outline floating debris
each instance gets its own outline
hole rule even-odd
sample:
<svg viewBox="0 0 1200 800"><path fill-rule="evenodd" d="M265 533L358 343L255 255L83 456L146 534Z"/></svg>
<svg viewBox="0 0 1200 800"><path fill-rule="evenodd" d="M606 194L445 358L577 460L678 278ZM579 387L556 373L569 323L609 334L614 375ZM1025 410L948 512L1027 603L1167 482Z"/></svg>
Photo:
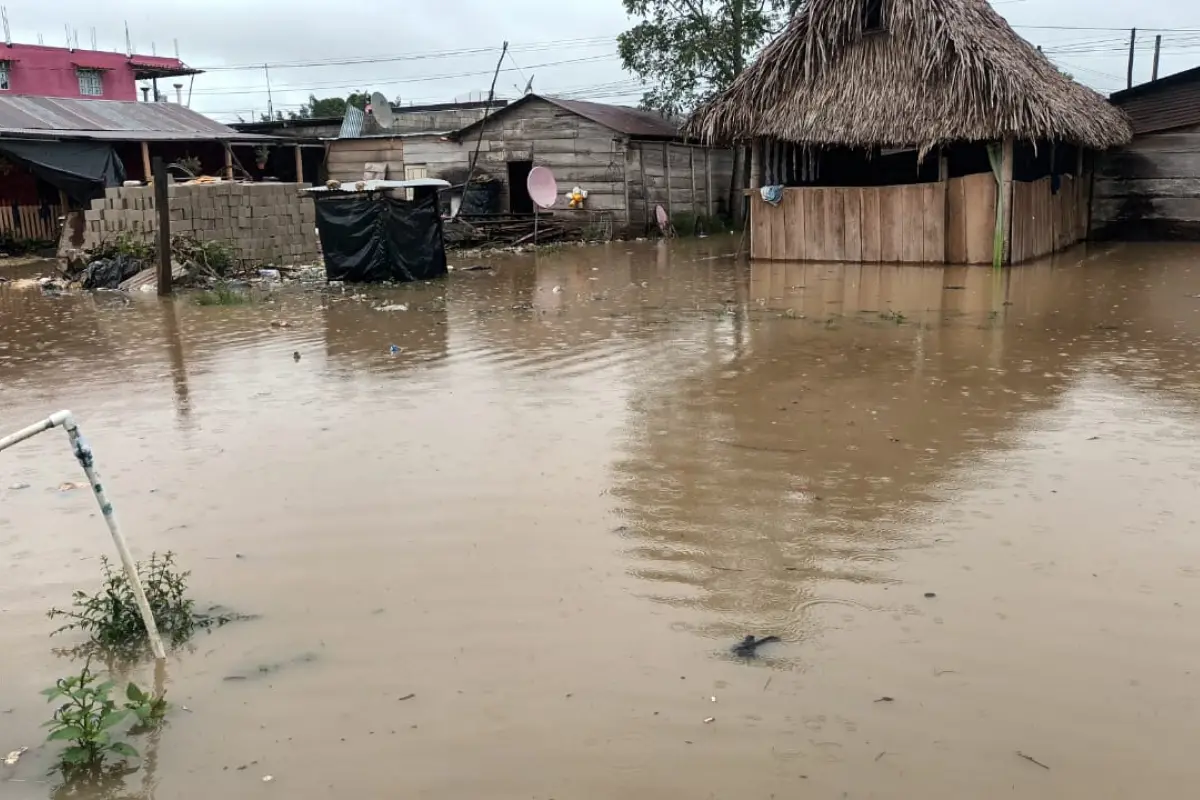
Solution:
<svg viewBox="0 0 1200 800"><path fill-rule="evenodd" d="M4 764L8 766L16 764L17 762L24 753L28 751L29 747L22 747L8 753L4 759Z"/></svg>

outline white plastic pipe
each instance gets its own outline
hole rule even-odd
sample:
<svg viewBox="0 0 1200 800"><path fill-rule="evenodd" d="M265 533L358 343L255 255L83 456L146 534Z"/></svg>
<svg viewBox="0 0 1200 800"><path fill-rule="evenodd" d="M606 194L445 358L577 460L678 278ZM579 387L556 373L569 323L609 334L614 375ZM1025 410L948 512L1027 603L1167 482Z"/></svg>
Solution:
<svg viewBox="0 0 1200 800"><path fill-rule="evenodd" d="M155 658L160 662L165 661L166 653L154 617L137 573L136 566L117 522L113 508L107 498L94 464L94 457L90 447L81 434L71 412L64 409L45 419L0 440L0 451L19 443L54 427L62 426L69 438L74 455L84 470L116 547L148 635Z"/></svg>

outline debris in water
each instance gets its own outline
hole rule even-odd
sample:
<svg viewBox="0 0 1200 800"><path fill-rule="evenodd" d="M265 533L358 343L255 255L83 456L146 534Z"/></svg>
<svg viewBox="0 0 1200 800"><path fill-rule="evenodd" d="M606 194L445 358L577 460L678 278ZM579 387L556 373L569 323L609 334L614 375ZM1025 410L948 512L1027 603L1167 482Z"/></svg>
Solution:
<svg viewBox="0 0 1200 800"><path fill-rule="evenodd" d="M552 292L556 294L562 293L563 290L561 286L557 286L553 287Z"/></svg>
<svg viewBox="0 0 1200 800"><path fill-rule="evenodd" d="M415 693L411 693L409 694L398 698L398 701L404 701L415 698Z"/></svg>
<svg viewBox="0 0 1200 800"><path fill-rule="evenodd" d="M1043 768L1043 769L1050 770L1049 766L1030 756L1020 751L1016 751L1017 755L1024 759L1029 761Z"/></svg>
<svg viewBox="0 0 1200 800"><path fill-rule="evenodd" d="M28 747L22 747L8 753L4 760L3 764L10 766L16 764L22 754L28 750Z"/></svg>
<svg viewBox="0 0 1200 800"><path fill-rule="evenodd" d="M742 641L732 647L731 651L739 657L746 658L753 658L757 656L757 648L763 645L782 641L776 636L768 636L758 639L752 635L747 635Z"/></svg>
<svg viewBox="0 0 1200 800"><path fill-rule="evenodd" d="M60 484L57 491L64 492L72 491L84 488L83 485L72 482L65 482Z"/></svg>
<svg viewBox="0 0 1200 800"><path fill-rule="evenodd" d="M265 775L267 776L263 776L262 781L265 782L269 782L273 781L273 776L271 775Z"/></svg>
<svg viewBox="0 0 1200 800"><path fill-rule="evenodd" d="M284 320L274 320L270 323L271 327L280 328L287 328L291 326L291 322Z"/></svg>
<svg viewBox="0 0 1200 800"><path fill-rule="evenodd" d="M926 592L924 595L925 598L934 598L936 597L936 593L932 592Z"/></svg>
<svg viewBox="0 0 1200 800"><path fill-rule="evenodd" d="M294 351L293 356L294 361L298 361L301 360L301 355L298 351Z"/></svg>
<svg viewBox="0 0 1200 800"><path fill-rule="evenodd" d="M883 702L894 702L894 698L890 696L883 696L874 701L874 702L878 703Z"/></svg>
<svg viewBox="0 0 1200 800"><path fill-rule="evenodd" d="M30 484L26 483L19 482L10 485L9 489L14 491L19 490L30 488Z"/></svg>
<svg viewBox="0 0 1200 800"><path fill-rule="evenodd" d="M712 703L716 703L717 701L717 697L715 696L711 696L710 699Z"/></svg>
<svg viewBox="0 0 1200 800"><path fill-rule="evenodd" d="M704 719L704 724L709 724L715 721L715 717L709 717Z"/></svg>
<svg viewBox="0 0 1200 800"><path fill-rule="evenodd" d="M394 344L391 344L389 350L392 355L402 352L402 348Z"/></svg>
<svg viewBox="0 0 1200 800"><path fill-rule="evenodd" d="M490 271L494 268L489 265L480 264L476 264L457 268L461 271Z"/></svg>
<svg viewBox="0 0 1200 800"><path fill-rule="evenodd" d="M378 309L381 311L399 311L404 312L408 311L408 304L393 304L391 305L383 306Z"/></svg>

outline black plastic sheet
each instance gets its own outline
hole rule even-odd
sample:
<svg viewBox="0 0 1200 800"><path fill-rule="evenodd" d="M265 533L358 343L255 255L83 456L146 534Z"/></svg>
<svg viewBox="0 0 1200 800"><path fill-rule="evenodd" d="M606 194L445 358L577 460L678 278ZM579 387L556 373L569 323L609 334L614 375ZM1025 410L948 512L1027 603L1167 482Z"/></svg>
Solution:
<svg viewBox="0 0 1200 800"><path fill-rule="evenodd" d="M103 196L105 187L121 186L126 176L123 164L111 145L99 142L70 141L0 140L0 154L7 156L22 164L42 180L63 191L75 201L84 204Z"/></svg>
<svg viewBox="0 0 1200 800"><path fill-rule="evenodd" d="M352 282L408 282L432 279L447 273L441 218L436 197L414 202L390 198L378 193L346 195L332 193L314 195L317 225L320 235L328 280Z"/></svg>

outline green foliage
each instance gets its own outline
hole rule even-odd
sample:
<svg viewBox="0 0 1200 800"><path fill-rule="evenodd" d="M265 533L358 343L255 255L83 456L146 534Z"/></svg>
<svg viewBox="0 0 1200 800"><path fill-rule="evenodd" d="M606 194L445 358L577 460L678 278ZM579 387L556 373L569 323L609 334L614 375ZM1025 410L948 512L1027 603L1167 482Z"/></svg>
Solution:
<svg viewBox="0 0 1200 800"><path fill-rule="evenodd" d="M202 291L196 295L195 302L202 306L229 306L246 304L250 302L250 296L247 292L236 289L225 283L219 283L209 290Z"/></svg>
<svg viewBox="0 0 1200 800"><path fill-rule="evenodd" d="M317 99L316 95L310 95L308 103L297 111L291 111L288 115L288 119L297 120L316 118L339 118L344 116L348 105L364 110L370 101L370 91L351 92L349 98L335 97Z"/></svg>
<svg viewBox="0 0 1200 800"><path fill-rule="evenodd" d="M115 237L104 241L87 251L88 261L121 257L127 257L140 261L154 261L157 250L155 244L131 232L119 232Z"/></svg>
<svg viewBox="0 0 1200 800"><path fill-rule="evenodd" d="M90 637L88 653L98 650L132 658L145 649L148 641L132 588L123 569L114 566L102 555L103 588L93 595L80 590L73 593L72 608L67 610L51 609L47 616L68 620L51 635L68 631L82 631ZM148 561L137 563L137 571L161 636L173 645L181 644L192 636L198 627L207 627L219 623L218 619L200 616L194 612L193 601L186 597L187 579L190 573L177 571L173 552L160 556L154 552Z"/></svg>
<svg viewBox="0 0 1200 800"><path fill-rule="evenodd" d="M618 37L618 48L624 67L652 86L643 97L642 106L672 116L679 116L687 113L713 94L726 89L746 67L748 57L770 36L779 31L800 5L801 0L622 0L626 12L642 21Z"/></svg>
<svg viewBox="0 0 1200 800"><path fill-rule="evenodd" d="M49 703L64 697L66 701L56 709L51 718L44 726L49 728L48 742L64 741L70 743L59 758L64 773L79 769L100 767L110 754L123 758L138 758L138 752L128 743L114 739L114 729L132 717L136 722L131 732L156 726L168 710L165 698L150 696L131 682L126 689L127 702L120 707L110 696L115 684L112 680L100 682L98 676L90 670L90 664L85 663L80 674L59 679L54 686L42 691Z"/></svg>
<svg viewBox="0 0 1200 800"><path fill-rule="evenodd" d="M202 241L186 236L174 236L172 240L172 260L188 265L190 273L194 276L209 278L227 278L233 273L237 265L234 249L224 241Z"/></svg>

